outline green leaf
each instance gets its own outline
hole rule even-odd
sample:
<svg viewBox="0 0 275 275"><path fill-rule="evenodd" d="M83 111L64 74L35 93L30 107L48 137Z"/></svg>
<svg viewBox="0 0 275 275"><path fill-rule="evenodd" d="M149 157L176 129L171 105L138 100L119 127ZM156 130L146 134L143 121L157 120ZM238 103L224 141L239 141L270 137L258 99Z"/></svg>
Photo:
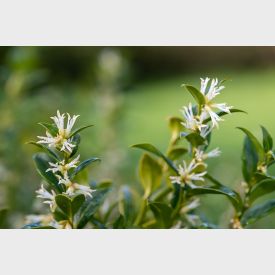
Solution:
<svg viewBox="0 0 275 275"><path fill-rule="evenodd" d="M158 228L169 228L171 227L173 222L172 218L172 214L173 210L171 207L166 204L157 202L151 202L153 203L149 203L149 207L153 213L155 217L156 221L157 219Z"/></svg>
<svg viewBox="0 0 275 275"><path fill-rule="evenodd" d="M72 153L70 154L70 158L72 157L77 153L79 145L81 140L81 136L78 134L77 134L73 136L71 140L71 142L74 146L75 145L75 147L73 147Z"/></svg>
<svg viewBox="0 0 275 275"><path fill-rule="evenodd" d="M162 177L162 168L154 158L153 158L149 155L145 153L141 158L141 160L139 166L139 171L140 179L144 189L144 195L147 199L153 191L160 186Z"/></svg>
<svg viewBox="0 0 275 275"><path fill-rule="evenodd" d="M253 186L249 194L249 199L251 203L257 199L258 198L265 195L270 193L274 191L275 191L275 179L264 179Z"/></svg>
<svg viewBox="0 0 275 275"><path fill-rule="evenodd" d="M219 184L220 185L210 186L196 186L188 187L188 195L190 196L208 194L218 194L225 195L230 201L236 210L237 212L241 212L243 206L241 196L240 198L239 194L230 188L226 186Z"/></svg>
<svg viewBox="0 0 275 275"><path fill-rule="evenodd" d="M77 218L77 228L82 229L80 228L84 228L87 223L88 223L90 219L97 210L102 203L103 203L106 196L110 189L111 188L107 188L103 189L100 189L95 191L92 195L93 197L89 199L87 199L85 203L81 206L78 217Z"/></svg>
<svg viewBox="0 0 275 275"><path fill-rule="evenodd" d="M169 126L172 132L172 135L171 140L172 144L174 144L179 140L180 136L180 132L184 130L184 126L182 125L183 121L181 118L175 117L170 117L169 120Z"/></svg>
<svg viewBox="0 0 275 275"><path fill-rule="evenodd" d="M60 221L66 220L68 218L67 215L64 214L63 211L62 211L57 207L53 213L53 216L55 220L59 222Z"/></svg>
<svg viewBox="0 0 275 275"><path fill-rule="evenodd" d="M73 197L71 204L72 210L72 214L75 215L78 211L82 205L85 201L85 196L82 194L78 194L80 195L75 195L77 196Z"/></svg>
<svg viewBox="0 0 275 275"><path fill-rule="evenodd" d="M125 226L128 228L132 226L133 224L136 213L136 212L133 195L130 189L126 186L124 186L121 193L121 198L119 202L119 209L120 213L124 218Z"/></svg>
<svg viewBox="0 0 275 275"><path fill-rule="evenodd" d="M113 225L113 229L124 229L126 228L125 224L126 222L124 216L120 214L116 220L115 221Z"/></svg>
<svg viewBox="0 0 275 275"><path fill-rule="evenodd" d="M157 156L163 159L168 165L168 166L178 174L178 172L177 168L172 161L161 153L156 147L152 145L147 143L142 143L144 144L136 144L131 146L131 147L136 148L142 149L151 153L152 153Z"/></svg>
<svg viewBox="0 0 275 275"><path fill-rule="evenodd" d="M176 160L188 152L189 151L185 148L181 146L175 146L171 148L168 153L168 158L172 160L172 161Z"/></svg>
<svg viewBox="0 0 275 275"><path fill-rule="evenodd" d="M75 169L70 176L71 180L72 179L80 172L85 168L92 163L99 161L100 161L100 159L95 157L93 158L91 158L84 161L79 164Z"/></svg>
<svg viewBox="0 0 275 275"><path fill-rule="evenodd" d="M257 153L251 140L246 136L244 140L243 150L242 157L242 171L245 181L249 183L252 179L256 171L257 171L258 157Z"/></svg>
<svg viewBox="0 0 275 275"><path fill-rule="evenodd" d="M230 108L230 113L234 113L239 112L247 114L248 113L244 111L239 109L232 108L231 110ZM219 111L221 112L217 112L217 114L220 118L221 117L225 115L229 115L228 114L227 112ZM205 124L209 122L210 120L211 122L211 117L208 118L203 121L203 124Z"/></svg>
<svg viewBox="0 0 275 275"><path fill-rule="evenodd" d="M52 150L46 146L42 144L38 144L38 143L34 141L29 141L31 142L27 142L26 144L30 144L35 146L43 150L47 153L53 158L57 161L60 161L59 156Z"/></svg>
<svg viewBox="0 0 275 275"><path fill-rule="evenodd" d="M52 136L56 136L58 133L58 129L55 124L45 123L39 122L41 123L37 123L46 129Z"/></svg>
<svg viewBox="0 0 275 275"><path fill-rule="evenodd" d="M186 88L193 97L197 102L200 105L204 105L205 103L205 98L203 94L196 88L190 85L184 84L181 85L181 86Z"/></svg>
<svg viewBox="0 0 275 275"><path fill-rule="evenodd" d="M49 167L49 162L54 162L54 160L44 153L38 153L33 156L33 159L36 167L36 169L43 179L47 181L57 192L61 192L63 191L62 187L63 186L58 183L59 182L55 175L50 171L46 172L46 171Z"/></svg>
<svg viewBox="0 0 275 275"><path fill-rule="evenodd" d="M198 133L194 133L196 132L185 135L184 136L188 142L190 142L193 147L197 147L201 145L207 144L206 140Z"/></svg>
<svg viewBox="0 0 275 275"><path fill-rule="evenodd" d="M77 134L85 129L89 128L90 127L95 126L93 125L89 125L87 126L81 127L72 132L69 137L70 138Z"/></svg>
<svg viewBox="0 0 275 275"><path fill-rule="evenodd" d="M270 200L261 204L256 205L248 209L244 214L241 219L241 223L244 227L245 226L249 225L262 218L270 214L275 211L275 199L271 200Z"/></svg>
<svg viewBox="0 0 275 275"><path fill-rule="evenodd" d="M74 216L78 211L85 201L85 196L82 194L77 195L72 198L70 198L67 196L63 194L60 194L56 196L55 199L57 205L62 211L65 215L67 219L72 220Z"/></svg>
<svg viewBox="0 0 275 275"><path fill-rule="evenodd" d="M267 131L265 127L261 126L263 138L263 145L265 152L270 152L268 151L272 150L273 146L273 140L271 136L268 131Z"/></svg>
<svg viewBox="0 0 275 275"><path fill-rule="evenodd" d="M69 220L72 216L72 200L70 198L63 194L60 194L55 196L55 200L57 205L62 211L66 216Z"/></svg>
<svg viewBox="0 0 275 275"><path fill-rule="evenodd" d="M255 136L249 131L247 129L240 127L236 127L239 129L244 132L252 143L253 145L254 146L259 158L259 161L264 161L265 156L265 152L262 146Z"/></svg>
<svg viewBox="0 0 275 275"><path fill-rule="evenodd" d="M181 200L181 196L182 188L180 184L174 183L173 186L174 186L173 195L171 200L171 204L172 208L176 208L180 204Z"/></svg>

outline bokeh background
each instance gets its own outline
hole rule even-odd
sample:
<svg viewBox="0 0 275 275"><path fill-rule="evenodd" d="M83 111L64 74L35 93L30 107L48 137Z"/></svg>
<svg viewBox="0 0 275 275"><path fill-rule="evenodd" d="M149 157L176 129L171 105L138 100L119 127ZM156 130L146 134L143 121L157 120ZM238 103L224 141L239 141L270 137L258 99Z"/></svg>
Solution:
<svg viewBox="0 0 275 275"><path fill-rule="evenodd" d="M137 172L138 160L142 152L129 148L130 144L146 142L154 144L164 151L170 135L167 125L167 118L172 115L180 116L179 109L193 98L179 86L184 82L199 86L199 77L210 77L227 78L226 89L217 99L244 110L249 114L235 114L226 117L219 130L213 134L212 147L220 147L222 155L219 159L211 160L209 170L223 183L238 189L241 181L241 158L243 135L236 127L242 126L247 128L260 138L260 125L264 125L275 138L275 48L271 47L0 47L0 208L10 208L6 227L19 228L23 225L25 215L38 212L40 203L35 198L35 190L39 188L40 179L35 170L32 160L32 155L37 149L24 143L30 140L36 140L36 136L45 132L37 123L41 121L49 121L49 117L55 114L57 110L81 115L77 125L96 124L93 128L84 131L82 135L81 158L96 156L102 158L101 164L93 168L90 173L92 180L112 178L117 187L127 184L133 186L139 190ZM200 211L210 221L224 228L232 210L228 200L215 195L202 197ZM275 215L271 215L256 223L253 227L275 228Z"/></svg>

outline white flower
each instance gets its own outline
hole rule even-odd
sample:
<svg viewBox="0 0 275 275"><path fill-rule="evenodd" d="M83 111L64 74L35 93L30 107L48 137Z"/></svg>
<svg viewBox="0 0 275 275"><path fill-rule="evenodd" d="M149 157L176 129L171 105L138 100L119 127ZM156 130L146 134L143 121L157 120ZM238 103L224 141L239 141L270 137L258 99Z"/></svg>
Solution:
<svg viewBox="0 0 275 275"><path fill-rule="evenodd" d="M52 189L50 194L44 187L43 184L42 184L40 189L35 192L39 195L36 196L39 198L41 198L45 200L44 202L45 204L49 204L50 207L53 212L56 206L55 199L56 194Z"/></svg>
<svg viewBox="0 0 275 275"><path fill-rule="evenodd" d="M57 112L57 116L51 117L55 124L58 129L58 132L56 136L52 136L47 130L46 133L46 137L40 136L37 138L42 139L36 143L40 144L48 144L49 147L53 147L59 149L62 151L72 152L72 148L76 145L72 144L70 136L72 128L76 120L79 116L80 115L75 115L71 118L70 114L67 113L67 124L65 128L65 114L60 114L59 109Z"/></svg>
<svg viewBox="0 0 275 275"><path fill-rule="evenodd" d="M199 164L194 161L196 160L192 160L188 166L187 165L185 161L183 161L183 166L179 165L178 171L179 175L180 176L170 176L170 179L172 183L183 184L192 184L192 181L204 181L204 180L203 176L207 173L206 171L199 173L195 173L194 170Z"/></svg>
<svg viewBox="0 0 275 275"><path fill-rule="evenodd" d="M208 116L210 117L213 125L213 127L218 127L218 122L224 120L220 117L219 117L213 109L217 109L224 112L229 113L232 106L227 106L226 103L213 103L213 99L218 95L219 95L221 91L226 87L222 86L219 86L219 82L218 79L212 79L209 89L207 89L210 78L202 79L201 77L201 87L200 91L204 96L205 100L205 104L203 107L202 112L202 116L204 119Z"/></svg>
<svg viewBox="0 0 275 275"><path fill-rule="evenodd" d="M213 128L214 127L211 127L207 125L207 127L203 127L200 132L201 137L205 138L209 135Z"/></svg>
<svg viewBox="0 0 275 275"><path fill-rule="evenodd" d="M196 148L195 149L195 160L198 162L202 162L208 158L211 158L220 156L221 152L219 149L220 148L217 148L207 153L206 153L203 151Z"/></svg>
<svg viewBox="0 0 275 275"><path fill-rule="evenodd" d="M79 116L80 115L73 115L73 117L72 119L69 113L67 113L67 125L65 129L64 124L65 114L60 115L59 109L57 112L57 116L51 117L51 118L55 123L58 129L60 135L64 136L65 137L69 137L70 134L73 126L76 120Z"/></svg>
<svg viewBox="0 0 275 275"><path fill-rule="evenodd" d="M71 183L68 187L65 193L70 196L72 196L78 194L82 194L84 195L92 198L92 192L96 191L87 186L82 185L75 183Z"/></svg>
<svg viewBox="0 0 275 275"><path fill-rule="evenodd" d="M204 126L203 121L201 116L195 116L193 112L192 105L190 102L188 107L185 107L185 105L181 111L183 116L184 116L185 120L182 124L185 128L194 131L199 130L199 131L203 130L201 129L208 126L206 125L205 124Z"/></svg>
<svg viewBox="0 0 275 275"><path fill-rule="evenodd" d="M87 186L81 185L77 183L73 183L69 178L70 177L65 176L63 177L59 175L55 175L57 176L59 180L59 184L64 184L66 187L67 188L65 194L72 196L78 194L83 194L86 196L92 197L92 192L96 191Z"/></svg>
<svg viewBox="0 0 275 275"><path fill-rule="evenodd" d="M58 172L59 172L66 177L68 177L68 170L73 169L71 168L75 168L78 166L76 165L79 161L80 155L77 156L77 157L70 162L69 163L65 163L65 160L63 160L60 162L55 163L49 162L49 165L53 168L48 168L46 171L46 172L51 171L55 174Z"/></svg>

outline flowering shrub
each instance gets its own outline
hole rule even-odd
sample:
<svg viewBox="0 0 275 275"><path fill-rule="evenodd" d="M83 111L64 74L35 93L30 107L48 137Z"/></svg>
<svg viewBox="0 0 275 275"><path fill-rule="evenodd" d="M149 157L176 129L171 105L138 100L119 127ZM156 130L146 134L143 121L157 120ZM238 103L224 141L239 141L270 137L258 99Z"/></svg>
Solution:
<svg viewBox="0 0 275 275"><path fill-rule="evenodd" d="M74 115L71 119L70 114L67 114L67 124L66 121L66 115L57 111L57 116L51 117L55 124L43 123L38 123L46 129L46 136L37 136L40 140L36 142L29 142L42 149L45 153L39 153L34 155L34 160L37 170L45 182L46 188L42 182L40 190L36 191L37 197L42 199L44 203L49 205L50 214L42 215L31 215L27 217L28 224L24 228L83 228L87 224L98 207L103 201L105 195L109 189L109 183L96 184L93 190L91 186L80 184L78 182L85 180L85 173L84 169L89 165L100 160L95 157L80 162L80 156L77 152L80 141L80 132L85 129L93 125L90 125L73 130L73 127L78 117Z"/></svg>
<svg viewBox="0 0 275 275"><path fill-rule="evenodd" d="M275 178L269 174L268 169L275 161L272 138L266 129L262 127L263 138L261 142L247 129L238 127L245 135L242 159L242 169L244 181L240 185L241 192L237 192L211 175L208 170L207 159L220 157L221 151L218 147L210 150L211 136L223 120L223 116L242 111L224 103L217 103L216 99L224 88L222 80L205 78L201 80L200 90L184 83L183 87L193 96L195 103L190 103L181 109L181 117L170 117L169 122L171 137L165 154L153 145L146 143L136 144L132 146L146 151L141 157L139 165L139 178L143 193L141 194L133 188L126 186L121 189L118 195L113 194L114 202L110 202L106 195L111 187L110 182L96 183L89 187L84 168L93 163L98 162L99 158L93 158L80 162L80 157L77 153L80 141L80 131L92 125L72 130L78 116L62 115L57 110L57 116L52 117L54 124L40 123L46 130L46 136L38 136L39 141L31 142L45 152L34 155L35 166L45 182L37 192L37 197L42 199L44 203L49 205L49 213L45 215L33 215L26 217L29 223L24 228L83 228L87 226L94 228L218 228L202 218L198 210L200 196L206 194L221 195L230 201L234 209L232 219L228 221L228 228L244 228L275 210L275 199L270 199L260 203L254 203L261 197L275 190ZM99 208L104 201L103 207Z"/></svg>

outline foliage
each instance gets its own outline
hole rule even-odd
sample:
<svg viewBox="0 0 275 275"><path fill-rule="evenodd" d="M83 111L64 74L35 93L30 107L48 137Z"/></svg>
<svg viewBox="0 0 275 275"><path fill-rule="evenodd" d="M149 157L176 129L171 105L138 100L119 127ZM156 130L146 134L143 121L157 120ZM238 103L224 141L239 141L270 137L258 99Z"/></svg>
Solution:
<svg viewBox="0 0 275 275"><path fill-rule="evenodd" d="M38 172L43 179L43 183L37 193L50 207L50 214L29 217L29 223L24 228L48 229L59 228L98 228L102 229L111 228L117 229L134 228L199 228L203 229L218 228L218 225L209 222L200 212L200 197L205 194L219 196L228 200L232 207L232 215L228 223L229 228L246 228L255 222L275 211L275 199L270 199L257 203L259 199L275 191L275 178L267 171L275 162L275 153L273 149L273 140L267 129L261 125L262 135L261 141L248 130L242 127L237 127L245 134L242 157L242 170L244 180L237 191L213 177L208 170L207 159L221 156L221 151L217 148L209 150L212 135L223 119L226 114L245 112L223 103L216 103L215 98L224 88L223 81L207 79L201 79L201 85L200 90L190 85L182 85L193 98L196 104L189 103L181 109L182 117L171 117L168 122L171 133L170 139L165 154L151 143L142 143L131 146L146 152L141 156L138 168L140 185L138 189L128 185L124 185L116 191L109 181L88 183L85 172L87 167L100 161L98 157L92 157L80 162L80 154L76 157L80 143L80 132L92 125L72 130L74 124L78 116L71 116L67 113L67 123L65 127L65 114L61 114L57 110L57 116L52 117L54 124L48 123L40 123L46 130L46 136L38 136L39 141L29 143L39 147L44 152L35 154L33 158ZM78 184L86 181L86 185Z"/></svg>

